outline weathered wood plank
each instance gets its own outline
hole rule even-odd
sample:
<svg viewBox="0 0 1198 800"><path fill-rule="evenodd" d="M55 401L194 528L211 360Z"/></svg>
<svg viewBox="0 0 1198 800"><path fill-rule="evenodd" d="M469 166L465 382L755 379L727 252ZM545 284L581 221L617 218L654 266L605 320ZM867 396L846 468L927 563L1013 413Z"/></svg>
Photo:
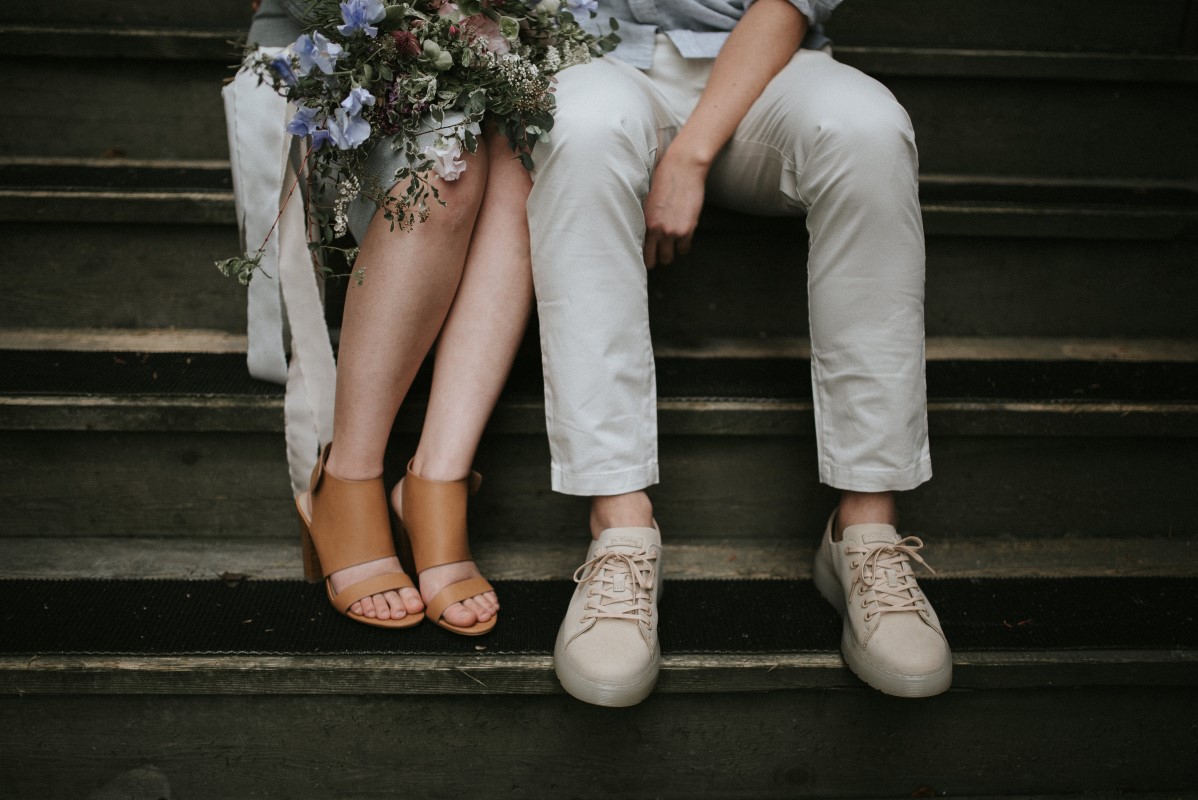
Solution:
<svg viewBox="0 0 1198 800"><path fill-rule="evenodd" d="M548 655L489 654L483 648L471 656L356 655L350 656L267 656L250 654L201 656L0 656L0 698L48 695L206 696L219 695L290 696L353 696L471 695L477 698L500 695L563 695ZM1191 651L954 651L954 690L985 689L1028 689L1065 686L1194 687L1198 655ZM657 694L740 694L787 689L865 689L836 652L744 655L664 655Z"/></svg>
<svg viewBox="0 0 1198 800"><path fill-rule="evenodd" d="M1126 14L1127 6L1114 0L1070 0L1048 4L1035 0L1017 0L997 6L984 0L856 0L838 7L829 25L829 32L839 46L887 46L1109 52L1178 52L1187 49L1181 37L1187 14L1187 0L1161 0L1136 6L1136 14Z"/></svg>
<svg viewBox="0 0 1198 800"><path fill-rule="evenodd" d="M7 60L0 64L0 74L9 86L8 103L28 110L19 126L0 132L0 155L15 155L97 157L107 152L138 158L196 159L227 158L227 143L220 92L222 82L233 74L231 69L216 63L190 61L166 62L152 71L139 61L50 59L41 61ZM38 99L49 96L73 98L71 103L45 103ZM87 92L78 90L85 75Z"/></svg>
<svg viewBox="0 0 1198 800"><path fill-rule="evenodd" d="M838 60L876 77L906 76L957 78L1012 78L1038 80L1116 81L1193 83L1198 80L1198 61L1189 55L1090 53L986 49L958 49L942 47L867 47L835 46L834 52Z"/></svg>
<svg viewBox="0 0 1198 800"><path fill-rule="evenodd" d="M240 248L235 228L225 226L177 225L164 220L162 225L74 224L66 234L63 224L0 224L0 233L14 258L6 262L1 278L5 297L4 326L9 327L80 327L131 328L198 327L243 333L246 328L245 288L217 272L214 261L236 254Z"/></svg>
<svg viewBox="0 0 1198 800"><path fill-rule="evenodd" d="M1198 248L1183 240L1139 241L993 238L929 234L927 244L926 325L930 336L1198 337L1198 321L1185 298L1198 296ZM661 340L688 342L709 337L794 337L808 334L805 233L798 220L790 237L781 223L763 230L727 231L700 227L691 255L669 267L649 273L650 311L654 332Z"/></svg>
<svg viewBox="0 0 1198 800"><path fill-rule="evenodd" d="M0 537L0 579L210 579L233 573L251 578L299 580L303 578L298 539L186 537L131 538L76 537ZM1075 537L1019 536L979 539L951 531L915 531L904 528L904 533L926 536L928 547L924 554L941 578L1190 576L1198 574L1198 542L1192 534L1167 537L1148 535L1124 539ZM810 579L813 548L819 531L806 531L786 539L763 539L744 536L705 540L668 537L667 579ZM476 536L471 551L489 578L499 580L560 580L572 574L582 556L586 531L580 523L573 535L535 541Z"/></svg>
<svg viewBox="0 0 1198 800"><path fill-rule="evenodd" d="M530 697L415 697L378 694L378 683L359 695L154 697L6 697L0 707L7 721L0 738L6 754L0 778L17 796L81 796L128 770L150 764L178 796L394 797L396 793L428 798L607 797L628 792L630 763L652 762L653 768L636 772L635 793L661 798L909 796L921 790L956 795L1041 794L1123 786L1148 791L1185 791L1189 784L1188 756L1198 747L1191 718L1196 695L1192 687L1151 689L1120 687L1046 688L1007 692L955 692L915 703L863 690L822 690L700 695L662 693L631 709L614 710L585 706L561 695ZM920 733L921 747L898 746L907 736L877 731L879 718ZM869 769L845 769L844 764L869 764Z"/></svg>
<svg viewBox="0 0 1198 800"><path fill-rule="evenodd" d="M106 328L31 328L0 328L0 350L25 349L49 351L152 352L158 353L183 352L245 354L247 347L247 335L218 330L199 328L144 328L133 330ZM1150 349L1161 348L1158 352L1165 354L1168 344L1163 341L1149 346ZM1111 357L1119 351L1117 343L1111 343ZM1020 347L1025 351L1034 344Z"/></svg>
<svg viewBox="0 0 1198 800"><path fill-rule="evenodd" d="M926 352L929 362L948 360L977 361L1027 361L1048 362L1071 361L1184 363L1198 361L1198 339L1051 338L1043 337L931 337L926 338ZM0 350L166 353L246 353L246 336L212 329L153 328L129 330L105 328L35 328L0 328ZM706 338L689 346L657 340L653 349L658 358L714 359L809 358L811 342L804 337L763 339ZM335 328L330 334L336 340L340 334Z"/></svg>
<svg viewBox="0 0 1198 800"><path fill-rule="evenodd" d="M1190 240L1121 241L1077 239L1029 239L929 235L926 323L930 336L1198 337L1198 323L1186 298L1198 296L1198 244ZM240 246L232 226L182 224L76 224L66 229L58 222L0 224L13 254L1 276L7 296L5 327L201 327L243 332L245 305L243 287L217 273L212 262L236 253ZM693 254L669 269L654 270L650 276L650 311L659 340L685 342L716 337L795 337L807 334L805 235L800 229L789 239L780 226L764 232L700 230ZM27 280L28 264L36 263L40 280Z"/></svg>
<svg viewBox="0 0 1198 800"><path fill-rule="evenodd" d="M1042 52L1019 50L933 47L886 47L836 46L837 59L874 76L906 76L1012 78L1039 80L1125 81L1192 83L1198 81L1198 60L1188 55L1147 53ZM111 58L115 52L127 59L158 60L206 60L227 64L237 57L245 43L246 29L141 28L137 27L5 25L0 26L0 49L10 57L47 58Z"/></svg>
<svg viewBox="0 0 1198 800"><path fill-rule="evenodd" d="M1070 0L1048 4L1034 0L1019 0L997 7L982 0L857 0L836 10L829 29L839 46L953 47L957 48L1110 52L1175 52L1194 49L1194 43L1183 38L1187 23L1187 0L1159 0L1138 6L1135 14L1127 14L1127 6L1112 0ZM251 5L243 0L211 0L199 6L172 0L149 4L135 0L108 0L101 6L83 0L65 0L49 8L34 3L14 4L0 9L0 23L48 26L81 25L176 28L184 26L197 30L247 30Z"/></svg>
<svg viewBox="0 0 1198 800"><path fill-rule="evenodd" d="M294 537L295 525L281 435L242 433L16 431L7 433L0 457L0 497L8 511L0 524L0 536ZM1198 465L1198 450L1190 438L941 437L933 439L934 480L900 497L901 517L908 529L937 537L985 538L999 535L1117 537L1187 535L1195 531L1189 499ZM835 494L817 482L814 438L781 436L713 436L705 430L693 436L665 435L661 444L662 484L651 491L659 520L678 540L748 538L806 539L821 531ZM574 540L585 516L585 502L550 492L548 450L543 432L533 435L486 437L476 463L489 482L472 507L476 539L502 541ZM387 478L395 481L415 443L408 434L393 440Z"/></svg>
<svg viewBox="0 0 1198 800"><path fill-rule="evenodd" d="M1198 122L1198 107L1189 84L1081 82L1008 79L881 76L912 116L924 170L967 174L1024 175L1192 180L1198 173L1198 152L1186 147ZM225 158L228 149L218 88L231 71L211 62L169 61L148 76L139 61L53 59L48 61L6 60L0 66L4 81L14 88L13 104L29 109L21 125L0 133L0 155L95 156L114 150L136 158ZM1095 160L1092 154L1106 152L1111 141L1154 142L1154 147L1128 148L1117 158ZM39 102L45 96L72 96L78 101L68 105ZM75 91L80 74L88 74L89 93Z"/></svg>
<svg viewBox="0 0 1198 800"><path fill-rule="evenodd" d="M199 4L174 0L146 3L139 0L106 0L101 4L85 0L63 0L51 8L34 3L22 3L6 5L0 10L0 21L9 24L34 24L47 26L69 24L157 27L179 26L183 24L195 29L248 29L252 11L252 3L245 0L207 0Z"/></svg>

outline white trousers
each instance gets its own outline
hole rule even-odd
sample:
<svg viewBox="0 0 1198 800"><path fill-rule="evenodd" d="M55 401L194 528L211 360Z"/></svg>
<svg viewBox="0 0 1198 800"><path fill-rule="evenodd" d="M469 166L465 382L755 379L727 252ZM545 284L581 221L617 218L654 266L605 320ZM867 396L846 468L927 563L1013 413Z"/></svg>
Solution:
<svg viewBox="0 0 1198 800"><path fill-rule="evenodd" d="M883 85L821 52L801 50L766 88L713 165L708 182L708 201L749 214L805 216L809 239L808 276L812 376L820 480L836 488L863 491L909 490L931 477L926 418L924 335L924 252L914 135L906 113ZM693 109L707 81L713 60L684 60L665 36L659 36L652 69L644 72L610 57L562 71L556 93L558 107L550 141L536 145L534 186L528 202L534 276L544 365L546 412L554 491L577 495L612 495L644 488L659 481L654 360L650 336L642 206L656 162Z"/></svg>

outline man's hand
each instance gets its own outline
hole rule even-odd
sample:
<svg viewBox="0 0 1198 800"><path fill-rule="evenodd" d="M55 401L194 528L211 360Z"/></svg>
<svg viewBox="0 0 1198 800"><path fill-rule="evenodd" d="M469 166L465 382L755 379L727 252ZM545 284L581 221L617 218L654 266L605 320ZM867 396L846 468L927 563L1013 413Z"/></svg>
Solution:
<svg viewBox="0 0 1198 800"><path fill-rule="evenodd" d="M689 156L684 149L671 147L665 153L654 171L650 191L644 203L646 237L643 251L646 267L651 269L657 264L671 264L676 256L688 253L703 204L708 165L700 160Z"/></svg>
<svg viewBox="0 0 1198 800"><path fill-rule="evenodd" d="M789 0L760 0L751 5L734 28L715 61L707 85L694 110L664 154L654 172L650 191L644 203L646 226L644 256L646 267L672 263L674 256L688 253L703 201L707 174L711 164L770 80L788 63L800 45L807 29L807 19Z"/></svg>

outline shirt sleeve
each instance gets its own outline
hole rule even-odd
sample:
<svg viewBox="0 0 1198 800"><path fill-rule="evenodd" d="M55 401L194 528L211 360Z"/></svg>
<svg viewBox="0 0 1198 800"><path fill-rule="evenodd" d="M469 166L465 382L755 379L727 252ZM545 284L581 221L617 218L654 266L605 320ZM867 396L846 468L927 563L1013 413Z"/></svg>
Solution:
<svg viewBox="0 0 1198 800"><path fill-rule="evenodd" d="M839 5L842 0L787 0L805 16L810 26L819 25L827 21L835 7ZM746 9L757 0L746 0L745 5Z"/></svg>

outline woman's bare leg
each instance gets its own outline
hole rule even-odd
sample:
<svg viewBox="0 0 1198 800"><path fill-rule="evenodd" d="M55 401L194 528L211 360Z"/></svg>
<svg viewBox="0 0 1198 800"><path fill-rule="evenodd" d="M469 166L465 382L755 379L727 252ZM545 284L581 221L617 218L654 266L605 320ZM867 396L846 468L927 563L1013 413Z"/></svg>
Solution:
<svg viewBox="0 0 1198 800"><path fill-rule="evenodd" d="M487 176L486 153L467 158L470 166L456 182L439 182L439 191L447 206L433 204L429 218L406 231L390 230L390 223L377 213L366 233L355 268L365 268L363 283L351 282L347 294L340 341L334 419L334 443L326 468L331 474L344 479L370 479L382 474L383 457L394 419L416 373L437 337L458 289ZM362 598L350 608L354 613L382 619L399 618L424 609L418 592L407 589ZM375 575L403 571L396 557L388 557L339 571L331 575L334 591Z"/></svg>
<svg viewBox="0 0 1198 800"><path fill-rule="evenodd" d="M484 140L489 158L489 174L484 198L472 238L462 281L438 341L429 406L413 465L415 474L434 480L456 480L468 475L484 428L504 384L525 329L532 302L532 288L528 228L524 205L532 184L528 174L512 153L503 135L493 133ZM494 592L486 592L449 607L443 615L452 625L467 626L492 618L500 606ZM421 595L427 600L451 583L480 575L474 562L460 562L427 569L419 575ZM391 498L398 512L401 493L398 485Z"/></svg>

